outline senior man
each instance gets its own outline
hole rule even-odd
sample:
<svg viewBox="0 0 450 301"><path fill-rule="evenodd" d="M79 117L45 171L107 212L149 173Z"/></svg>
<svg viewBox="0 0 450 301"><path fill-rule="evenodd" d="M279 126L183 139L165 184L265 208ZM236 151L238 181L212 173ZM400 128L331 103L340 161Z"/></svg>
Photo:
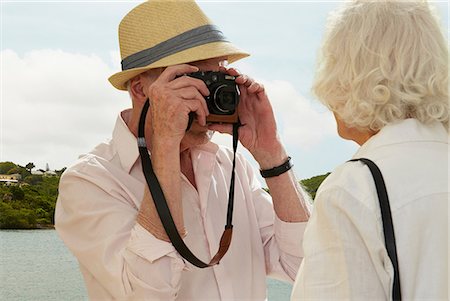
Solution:
<svg viewBox="0 0 450 301"><path fill-rule="evenodd" d="M83 156L65 172L61 180L56 212L56 229L65 243L77 258L91 299L212 300L264 300L266 296L266 275L292 281L295 277L302 258L301 239L309 213L300 188L290 167L289 158L278 137L273 111L263 87L248 77L225 67L224 61L232 62L249 55L230 44L193 1L150 1L139 5L126 15L119 26L119 36L123 70L109 78L112 85L121 90L128 90L132 100L132 109L120 112L110 141L99 145L88 154ZM207 122L209 111L205 99L210 93L203 80L183 75L198 71L220 71L234 77L240 91L239 116L242 125L239 129L239 140L249 150L268 177L266 181L273 200L260 186L252 168L241 155L237 155L235 166L234 205L234 233L228 251L218 264L201 270L185 260L174 247L161 222L143 173L143 165L138 148L138 131L140 116L147 101L151 103L145 124L145 144L139 146L148 148L154 172L158 179L177 230L186 244L198 258L209 262L218 248L227 210L227 199L233 167L233 151L210 142L212 131L231 132L231 125ZM190 126L190 116L195 116Z"/></svg>

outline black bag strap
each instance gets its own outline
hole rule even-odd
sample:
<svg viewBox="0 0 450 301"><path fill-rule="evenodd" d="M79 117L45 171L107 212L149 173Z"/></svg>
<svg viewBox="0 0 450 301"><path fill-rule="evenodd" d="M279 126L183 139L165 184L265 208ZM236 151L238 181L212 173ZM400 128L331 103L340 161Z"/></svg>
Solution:
<svg viewBox="0 0 450 301"><path fill-rule="evenodd" d="M373 177L375 184L379 201L381 211L384 235L386 249L393 265L394 270L393 291L392 296L393 300L401 300L401 292L399 272L398 262L394 230L388 195L383 177L381 172L377 165L372 161L366 158L360 158L358 159L348 160L351 162L359 161L367 165Z"/></svg>
<svg viewBox="0 0 450 301"><path fill-rule="evenodd" d="M218 264L227 251L231 243L233 226L232 221L234 198L235 168L236 153L238 142L238 131L239 123L233 124L233 152L234 150L233 165L229 193L227 215L225 229L222 235L219 245L219 249L216 254L209 263L206 263L196 257L186 245L178 232L157 177L154 173L150 157L148 153L145 137L145 121L149 106L148 98L141 112L138 131L138 143L139 151L142 162L142 168L158 214L165 230L174 247L182 257L195 266L202 268L209 267ZM191 113L188 128L188 130L193 120L193 117Z"/></svg>

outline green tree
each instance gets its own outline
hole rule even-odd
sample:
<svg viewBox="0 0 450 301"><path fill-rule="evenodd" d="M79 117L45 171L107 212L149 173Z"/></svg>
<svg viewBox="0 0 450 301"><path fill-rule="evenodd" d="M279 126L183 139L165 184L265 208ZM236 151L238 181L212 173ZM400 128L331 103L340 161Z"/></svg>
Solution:
<svg viewBox="0 0 450 301"><path fill-rule="evenodd" d="M8 172L12 169L17 167L17 165L12 162L8 162L10 161L6 162L0 162L0 174L8 174Z"/></svg>
<svg viewBox="0 0 450 301"><path fill-rule="evenodd" d="M325 174L306 179L300 181L301 184L304 188L310 195L312 199L315 199L316 193L321 184L326 178L330 173Z"/></svg>
<svg viewBox="0 0 450 301"><path fill-rule="evenodd" d="M25 182L31 185L35 185L43 181L43 177L40 175L30 175L25 178L24 181Z"/></svg>
<svg viewBox="0 0 450 301"><path fill-rule="evenodd" d="M4 202L8 202L8 203L12 201L13 199L13 194L9 192L3 192L2 195L2 201Z"/></svg>
<svg viewBox="0 0 450 301"><path fill-rule="evenodd" d="M6 173L10 175L13 174L20 174L21 172L21 171L20 167L17 166L12 168Z"/></svg>
<svg viewBox="0 0 450 301"><path fill-rule="evenodd" d="M56 201L58 194L59 176L55 177L44 177L37 175L30 175L28 170L25 167L17 166L20 170L21 168L26 175L23 182L29 185L13 186L6 186L0 185L0 229L28 229L50 227L54 224L54 214Z"/></svg>
<svg viewBox="0 0 450 301"><path fill-rule="evenodd" d="M300 184L304 189L311 197L314 200L316 193L318 189L321 184L330 173L325 174L317 176L299 181ZM269 189L267 188L262 188L269 193L270 193Z"/></svg>
<svg viewBox="0 0 450 301"><path fill-rule="evenodd" d="M25 167L18 165L17 166L11 169L6 173L9 174L20 174L21 178L22 179L23 179L28 176L31 175L31 172L26 169Z"/></svg>
<svg viewBox="0 0 450 301"><path fill-rule="evenodd" d="M10 186L10 191L12 195L14 200L23 200L25 196L25 194L21 187L16 186L12 186L11 188Z"/></svg>
<svg viewBox="0 0 450 301"><path fill-rule="evenodd" d="M31 173L31 170L35 167L34 163L30 162L24 167Z"/></svg>
<svg viewBox="0 0 450 301"><path fill-rule="evenodd" d="M67 168L68 167L64 167L60 170L55 170L55 173L58 175L56 176L61 176Z"/></svg>
<svg viewBox="0 0 450 301"><path fill-rule="evenodd" d="M28 229L35 228L37 218L36 214L33 210L22 208L23 209L16 210L10 205L4 203L0 203L0 212L3 212L0 215L0 228L5 229Z"/></svg>

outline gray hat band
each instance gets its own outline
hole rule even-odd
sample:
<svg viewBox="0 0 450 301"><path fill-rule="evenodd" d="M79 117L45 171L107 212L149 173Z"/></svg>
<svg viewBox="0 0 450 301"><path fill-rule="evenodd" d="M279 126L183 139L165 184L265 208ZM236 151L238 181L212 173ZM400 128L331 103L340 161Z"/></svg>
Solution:
<svg viewBox="0 0 450 301"><path fill-rule="evenodd" d="M123 59L121 63L123 71L135 68L144 67L153 63L163 58L190 48L209 43L221 41L224 42L229 42L218 28L216 25L204 25L185 32L154 46L131 55Z"/></svg>

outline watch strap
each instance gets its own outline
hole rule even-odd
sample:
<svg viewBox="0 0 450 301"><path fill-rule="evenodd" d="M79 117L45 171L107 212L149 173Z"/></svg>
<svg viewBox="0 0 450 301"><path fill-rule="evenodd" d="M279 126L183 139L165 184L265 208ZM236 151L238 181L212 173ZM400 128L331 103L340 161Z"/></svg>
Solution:
<svg viewBox="0 0 450 301"><path fill-rule="evenodd" d="M288 157L286 161L282 164L273 168L264 170L260 170L260 173L263 178L267 178L274 177L278 176L286 172L292 168L293 167L293 163L292 162L291 157Z"/></svg>

